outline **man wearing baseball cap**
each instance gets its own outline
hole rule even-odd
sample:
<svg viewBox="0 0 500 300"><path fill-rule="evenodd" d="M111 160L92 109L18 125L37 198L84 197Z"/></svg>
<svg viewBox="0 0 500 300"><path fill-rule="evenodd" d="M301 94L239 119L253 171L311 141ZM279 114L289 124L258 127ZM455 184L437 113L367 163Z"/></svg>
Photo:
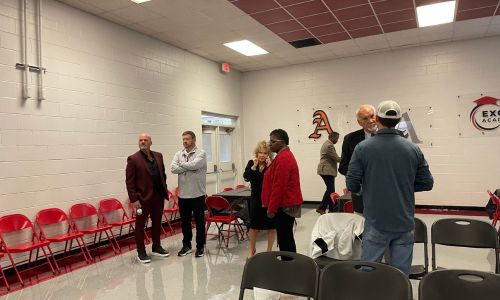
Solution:
<svg viewBox="0 0 500 300"><path fill-rule="evenodd" d="M349 165L346 180L347 187L351 192L363 195L365 224L363 235L361 260L367 261L380 262L387 247L390 251L390 264L404 272L408 276L410 272L413 252L414 236L415 192L432 190L433 184L433 178L423 154L418 146L401 136L395 128L401 118L401 107L394 101L383 101L378 105L376 119L378 130L375 136L358 144L355 149Z"/></svg>

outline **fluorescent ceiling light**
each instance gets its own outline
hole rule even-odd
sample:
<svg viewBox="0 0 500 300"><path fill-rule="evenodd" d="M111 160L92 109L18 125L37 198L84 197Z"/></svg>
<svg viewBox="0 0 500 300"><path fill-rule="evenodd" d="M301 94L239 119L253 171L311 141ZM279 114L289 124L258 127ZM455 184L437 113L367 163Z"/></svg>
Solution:
<svg viewBox="0 0 500 300"><path fill-rule="evenodd" d="M137 3L141 3L151 1L149 0L130 0L133 2Z"/></svg>
<svg viewBox="0 0 500 300"><path fill-rule="evenodd" d="M453 22L454 18L455 12L456 1L448 1L427 5L417 7L417 15L418 23L419 27L424 27Z"/></svg>
<svg viewBox="0 0 500 300"><path fill-rule="evenodd" d="M246 56L253 56L265 54L270 53L251 42L247 40L240 40L242 41L237 41L223 44L226 46Z"/></svg>

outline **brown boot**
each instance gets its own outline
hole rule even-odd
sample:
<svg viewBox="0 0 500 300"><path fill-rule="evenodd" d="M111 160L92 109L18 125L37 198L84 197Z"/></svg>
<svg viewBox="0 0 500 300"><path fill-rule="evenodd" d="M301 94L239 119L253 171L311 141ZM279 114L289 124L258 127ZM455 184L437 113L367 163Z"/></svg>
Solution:
<svg viewBox="0 0 500 300"><path fill-rule="evenodd" d="M316 211L318 213L321 215L325 214L325 210L321 209L322 208L317 208Z"/></svg>

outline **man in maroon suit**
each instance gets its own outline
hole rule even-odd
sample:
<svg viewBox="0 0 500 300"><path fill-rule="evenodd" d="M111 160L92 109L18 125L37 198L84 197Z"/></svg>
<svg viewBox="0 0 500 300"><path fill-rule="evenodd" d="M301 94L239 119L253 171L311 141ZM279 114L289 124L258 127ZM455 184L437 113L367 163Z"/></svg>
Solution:
<svg viewBox="0 0 500 300"><path fill-rule="evenodd" d="M138 210L136 221L135 234L138 256L138 260L142 263L148 263L152 260L146 253L144 241L144 228L149 215L152 222L152 237L153 241L152 250L152 255L164 257L169 256L169 252L162 248L160 241L161 222L164 205L164 200L168 198L168 191L166 183L166 176L163 158L161 153L149 150L152 144L151 136L146 133L140 134L138 143L140 150L127 158L126 177L126 184L129 197L134 209Z"/></svg>

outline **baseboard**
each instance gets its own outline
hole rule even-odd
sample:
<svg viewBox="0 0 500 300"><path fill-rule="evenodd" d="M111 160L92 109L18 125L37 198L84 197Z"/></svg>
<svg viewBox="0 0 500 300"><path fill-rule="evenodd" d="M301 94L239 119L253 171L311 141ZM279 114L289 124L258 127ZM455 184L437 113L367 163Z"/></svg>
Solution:
<svg viewBox="0 0 500 300"><path fill-rule="evenodd" d="M424 211L431 210L440 211L444 213L445 215L447 211L467 211L484 212L486 216L486 211L485 207L467 206L454 206L432 205L416 205L416 209L417 211L421 210ZM314 201L308 200L303 203L306 207L310 207L319 205L320 201Z"/></svg>

